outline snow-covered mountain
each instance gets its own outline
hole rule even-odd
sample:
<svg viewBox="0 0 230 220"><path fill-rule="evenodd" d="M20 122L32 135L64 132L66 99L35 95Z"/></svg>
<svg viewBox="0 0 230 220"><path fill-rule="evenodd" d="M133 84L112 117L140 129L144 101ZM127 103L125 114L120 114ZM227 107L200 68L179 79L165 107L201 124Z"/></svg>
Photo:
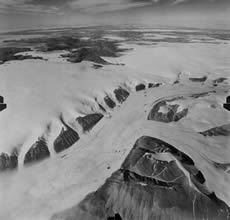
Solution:
<svg viewBox="0 0 230 220"><path fill-rule="evenodd" d="M229 170L230 165L229 136L230 114L223 106L229 93L230 49L229 39L222 40L221 34L207 30L129 29L104 29L99 31L89 28L70 32L58 30L51 34L27 39L6 41L4 50L0 54L4 61L0 66L0 95L4 96L8 108L0 113L0 180L0 211L0 219L24 220L37 219L146 219L229 219L230 193L229 185L230 181Z"/></svg>

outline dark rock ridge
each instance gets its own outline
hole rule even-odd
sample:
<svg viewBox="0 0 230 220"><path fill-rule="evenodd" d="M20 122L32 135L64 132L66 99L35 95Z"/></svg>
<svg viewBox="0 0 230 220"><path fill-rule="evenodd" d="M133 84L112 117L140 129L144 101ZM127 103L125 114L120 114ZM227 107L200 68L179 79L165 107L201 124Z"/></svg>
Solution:
<svg viewBox="0 0 230 220"><path fill-rule="evenodd" d="M145 88L145 84L139 83L141 84L136 85L136 91L138 91L145 90L146 86Z"/></svg>
<svg viewBox="0 0 230 220"><path fill-rule="evenodd" d="M18 164L18 153L17 149L14 149L10 155L6 153L1 153L0 158L0 172L7 170L11 170L17 168Z"/></svg>
<svg viewBox="0 0 230 220"><path fill-rule="evenodd" d="M35 142L37 143L34 143L26 154L24 160L24 164L26 164L42 160L48 157L50 157L50 153L45 139L42 137L38 139L39 140Z"/></svg>
<svg viewBox="0 0 230 220"><path fill-rule="evenodd" d="M227 78L223 77L219 77L221 78L218 78L214 80L213 81L214 85L215 84L221 83L227 80Z"/></svg>
<svg viewBox="0 0 230 220"><path fill-rule="evenodd" d="M205 77L197 78L189 78L190 81L195 82L205 82L207 80L207 76L203 76Z"/></svg>
<svg viewBox="0 0 230 220"><path fill-rule="evenodd" d="M150 112L148 116L148 120L151 120L163 122L165 123L174 122L178 121L184 117L188 114L188 108L186 108L178 112L179 105L178 104L172 105L166 103L174 100L174 99L172 100L166 100L161 101L154 105ZM167 111L166 113L162 112L159 111L161 107L162 107L168 110Z"/></svg>
<svg viewBox="0 0 230 220"><path fill-rule="evenodd" d="M73 51L68 54L62 55L62 57L67 57L69 62L75 63L79 63L83 61L89 61L94 62L100 64L109 64L108 62L103 59L91 48L82 48L76 51Z"/></svg>
<svg viewBox="0 0 230 220"><path fill-rule="evenodd" d="M230 174L230 163L222 163L214 162L213 160L213 164L216 168L226 172Z"/></svg>
<svg viewBox="0 0 230 220"><path fill-rule="evenodd" d="M116 108L116 104L108 95L104 97L104 100L107 105L108 106L113 109L115 106Z"/></svg>
<svg viewBox="0 0 230 220"><path fill-rule="evenodd" d="M148 86L148 88L153 88L158 87L162 84L160 83L154 83L156 84L152 83L149 83Z"/></svg>
<svg viewBox="0 0 230 220"><path fill-rule="evenodd" d="M12 59L10 60L20 60L31 59L44 60L43 58L39 56L25 55L14 55Z"/></svg>
<svg viewBox="0 0 230 220"><path fill-rule="evenodd" d="M226 124L221 126L220 126L209 129L205 131L199 133L202 134L204 136L229 136L230 134L230 124Z"/></svg>
<svg viewBox="0 0 230 220"><path fill-rule="evenodd" d="M114 217L108 217L107 220L122 220L121 216L120 216L117 212Z"/></svg>
<svg viewBox="0 0 230 220"><path fill-rule="evenodd" d="M63 119L61 117L61 120L64 126L61 131L57 138L54 141L54 150L58 153L70 147L80 139L78 133L65 123Z"/></svg>
<svg viewBox="0 0 230 220"><path fill-rule="evenodd" d="M193 94L189 97L195 98L198 98L208 96L210 92L204 92L202 93Z"/></svg>
<svg viewBox="0 0 230 220"><path fill-rule="evenodd" d="M103 114L99 113L92 113L94 114L89 114L83 117L79 117L75 120L82 126L82 128L84 132L87 131L91 130L100 120L104 117Z"/></svg>
<svg viewBox="0 0 230 220"><path fill-rule="evenodd" d="M120 87L116 89L115 88L114 92L116 99L120 102L118 103L123 103L127 98L129 96L129 92L125 89L121 87Z"/></svg>
<svg viewBox="0 0 230 220"><path fill-rule="evenodd" d="M96 69L104 68L103 67L103 65L97 64L93 64L93 68Z"/></svg>
<svg viewBox="0 0 230 220"><path fill-rule="evenodd" d="M202 174L197 168L191 158L171 145L161 140L147 136L143 136L137 140L133 148L123 163L120 169L114 172L98 190L89 194L77 205L63 212L54 215L51 219L54 220L60 219L65 220L92 220L111 219L119 213L119 219L128 220L141 220L139 219L151 220L155 219L168 220L201 219L213 219L223 220L230 219L229 213L230 209L223 201L216 197L215 193L209 191L205 185L205 180ZM192 186L189 182L188 177L178 163L187 171L192 182ZM170 159L163 159L166 154L170 155ZM162 156L160 160L156 158Z"/></svg>

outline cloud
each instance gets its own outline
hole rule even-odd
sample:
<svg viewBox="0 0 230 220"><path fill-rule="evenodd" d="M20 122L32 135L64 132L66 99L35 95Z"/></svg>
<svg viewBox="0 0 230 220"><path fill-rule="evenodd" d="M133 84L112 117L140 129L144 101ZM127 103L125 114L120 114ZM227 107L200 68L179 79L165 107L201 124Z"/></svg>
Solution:
<svg viewBox="0 0 230 220"><path fill-rule="evenodd" d="M144 7L153 6L151 7L157 6L158 10L160 6L164 7L167 6L171 7L175 7L178 5L211 5L219 5L223 4L230 3L230 0L0 0L0 13L36 13L40 14L49 13L53 13L72 14L77 12L81 13L92 14L98 13L118 11L126 10L134 8L140 8Z"/></svg>

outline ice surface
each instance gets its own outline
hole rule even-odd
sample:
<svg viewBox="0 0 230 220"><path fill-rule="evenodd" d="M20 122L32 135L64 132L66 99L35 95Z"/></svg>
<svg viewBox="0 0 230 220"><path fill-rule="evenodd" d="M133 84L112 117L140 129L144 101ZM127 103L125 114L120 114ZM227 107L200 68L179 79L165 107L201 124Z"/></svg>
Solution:
<svg viewBox="0 0 230 220"><path fill-rule="evenodd" d="M230 163L229 137L205 137L198 133L216 126L221 126L230 120L228 112L221 107L229 91L230 53L230 45L228 41L220 44L196 43L161 43L150 46L139 45L127 42L121 46L134 49L117 58L105 58L113 63L124 63L125 66L108 65L96 70L92 68L92 62L84 62L77 64L71 64L59 57L60 52L46 53L31 52L48 59L47 61L37 60L11 61L0 66L0 94L4 96L8 109L0 113L0 152L10 152L15 146L20 150L19 159L19 171L0 173L0 199L0 215L0 219L19 220L47 220L53 214L77 204L89 193L97 189L114 171L118 169L138 138L144 135L154 136L178 147L180 151L190 155L207 180L207 185L210 190L215 192L218 197L230 205L230 178L229 174L216 168L212 162L225 163ZM62 126L59 117L61 113L66 122L72 125L76 130L80 132L79 128L74 124L77 117L101 111L96 100L101 104L108 93L116 101L113 92L119 86L123 86L131 92L129 98L122 104L117 103L117 107L113 110L106 108L108 114L88 133L80 135L80 140L72 147L57 155L53 149L53 141L60 132ZM189 111L187 116L179 121L168 124L146 120L153 105L157 100L173 98L184 95L184 100L175 101L181 108L188 107ZM23 167L24 155L39 137L45 133L48 123L51 127L51 133L47 136L51 158L30 167ZM135 92L135 86L140 83L163 83L161 87ZM207 75L208 79L205 83L189 82L188 77L202 77ZM227 81L214 87L212 81L220 77L228 77ZM206 93L210 91L210 95L196 98L190 98L194 94ZM172 84L180 75L178 84Z"/></svg>

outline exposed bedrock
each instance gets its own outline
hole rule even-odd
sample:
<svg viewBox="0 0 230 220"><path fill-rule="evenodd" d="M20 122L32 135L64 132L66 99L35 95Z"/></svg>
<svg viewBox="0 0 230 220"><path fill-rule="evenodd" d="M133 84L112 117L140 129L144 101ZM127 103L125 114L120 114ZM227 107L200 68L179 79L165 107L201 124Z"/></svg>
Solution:
<svg viewBox="0 0 230 220"><path fill-rule="evenodd" d="M154 83L156 84L152 83L149 83L148 86L148 88L153 88L158 87L162 84L160 83Z"/></svg>
<svg viewBox="0 0 230 220"><path fill-rule="evenodd" d="M63 119L61 119L62 122L64 126L61 131L57 138L54 141L54 150L58 153L70 147L80 139L80 138L77 132L65 123Z"/></svg>
<svg viewBox="0 0 230 220"><path fill-rule="evenodd" d="M121 216L120 216L117 212L114 217L108 217L107 220L122 220Z"/></svg>
<svg viewBox="0 0 230 220"><path fill-rule="evenodd" d="M204 136L229 136L230 134L230 124L226 124L221 126L220 126L209 129L205 131L199 133L202 134Z"/></svg>
<svg viewBox="0 0 230 220"><path fill-rule="evenodd" d="M26 48L10 47L2 47L4 48L0 48L0 61L2 61L2 63L12 60L18 59L17 58L17 56L15 56L16 53L30 51L32 50L30 48Z"/></svg>
<svg viewBox="0 0 230 220"><path fill-rule="evenodd" d="M207 76L203 76L205 77L195 78L191 78L193 77L189 78L190 81L195 82L205 82L207 80Z"/></svg>
<svg viewBox="0 0 230 220"><path fill-rule="evenodd" d="M32 50L30 48L26 48L10 47L3 47L5 48L0 48L0 64L2 64L8 61L18 60L33 59L38 59L43 60L43 58L39 56L26 55L18 54L17 56L17 53L23 52L27 52Z"/></svg>
<svg viewBox="0 0 230 220"><path fill-rule="evenodd" d="M213 81L214 84L221 83L227 80L228 79L224 77L220 77L214 80Z"/></svg>
<svg viewBox="0 0 230 220"><path fill-rule="evenodd" d="M7 170L11 170L17 168L18 164L18 153L17 149L14 149L11 154L3 153L0 154L0 172L3 171Z"/></svg>
<svg viewBox="0 0 230 220"><path fill-rule="evenodd" d="M119 103L123 103L127 98L129 96L129 92L125 89L121 87L120 87L114 90L114 92L115 96Z"/></svg>
<svg viewBox="0 0 230 220"><path fill-rule="evenodd" d="M175 121L175 122L178 121L184 117L188 114L188 108L186 108L178 112L179 105L177 104L168 104L167 101L163 100L154 105L150 112L148 116L148 120L151 120L163 122L167 123Z"/></svg>
<svg viewBox="0 0 230 220"><path fill-rule="evenodd" d="M91 48L82 48L76 51L71 52L68 54L62 55L62 57L68 57L68 61L74 63L78 63L84 61L89 61L94 62L100 64L109 64L108 62L103 59Z"/></svg>
<svg viewBox="0 0 230 220"><path fill-rule="evenodd" d="M103 114L99 113L92 113L94 114L89 114L83 117L79 117L75 120L82 126L83 131L88 131L92 129L103 117Z"/></svg>
<svg viewBox="0 0 230 220"><path fill-rule="evenodd" d="M114 172L98 190L89 194L77 205L60 213L55 214L51 219L54 220L97 220L116 219L115 216L119 214L120 219L125 220L152 220L156 219L167 220L208 219L224 219L222 220L230 219L229 213L230 209L224 202L217 198L215 194L209 191L205 185L205 178L195 165L193 161L190 157L164 141L152 137L144 136L137 140L133 148L123 163L120 169Z"/></svg>
<svg viewBox="0 0 230 220"><path fill-rule="evenodd" d="M145 84L141 83L137 85L136 86L136 91L146 90L144 89L146 88Z"/></svg>
<svg viewBox="0 0 230 220"><path fill-rule="evenodd" d="M37 142L36 140L36 143L34 143L26 154L24 160L24 164L26 164L42 160L50 156L50 153L45 139L42 137L43 138L39 138Z"/></svg>
<svg viewBox="0 0 230 220"><path fill-rule="evenodd" d="M116 104L108 95L104 97L104 100L107 105L108 106L113 109L115 106L116 108Z"/></svg>

